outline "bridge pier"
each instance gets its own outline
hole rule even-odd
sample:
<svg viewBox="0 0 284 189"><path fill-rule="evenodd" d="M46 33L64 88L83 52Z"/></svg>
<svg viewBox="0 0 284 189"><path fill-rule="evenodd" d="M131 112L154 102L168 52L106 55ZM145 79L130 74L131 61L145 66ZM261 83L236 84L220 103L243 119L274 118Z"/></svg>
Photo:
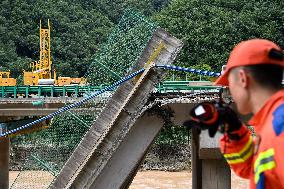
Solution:
<svg viewBox="0 0 284 189"><path fill-rule="evenodd" d="M207 188L214 189L231 189L231 172L229 167L227 163L223 157L219 148L219 138L222 134L217 134L214 138L210 138L207 131L202 131L200 135L196 128L192 128L191 143L191 154L192 162L191 160L192 170L192 189L203 189ZM193 106L197 104L194 103L179 103L175 104L170 104L166 105L174 112L174 120L173 120L176 125L182 125L184 121L189 119L189 113Z"/></svg>
<svg viewBox="0 0 284 189"><path fill-rule="evenodd" d="M9 165L10 147L10 139L7 137L2 137L4 138L0 138L0 188L3 189L8 189L9 187ZM6 132L7 130L7 124L5 123L0 123L0 133Z"/></svg>
<svg viewBox="0 0 284 189"><path fill-rule="evenodd" d="M216 189L231 189L231 171L228 165L220 151L218 141L221 134L217 134L214 138L210 138L207 131L202 131L200 136L196 130L197 129L192 129L192 189L201 189L205 188Z"/></svg>

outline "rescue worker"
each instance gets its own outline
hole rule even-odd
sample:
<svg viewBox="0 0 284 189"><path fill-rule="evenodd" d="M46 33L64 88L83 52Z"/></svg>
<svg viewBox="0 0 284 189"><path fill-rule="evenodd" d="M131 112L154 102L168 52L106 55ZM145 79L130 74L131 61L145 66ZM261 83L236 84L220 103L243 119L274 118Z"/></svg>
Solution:
<svg viewBox="0 0 284 189"><path fill-rule="evenodd" d="M221 151L230 166L238 176L245 178L250 180L250 188L253 189L284 189L284 91L282 88L282 84L284 61L284 57L282 49L277 45L269 40L259 39L251 39L240 43L234 48L230 54L224 73L215 82L216 85L228 86L232 97L237 107L238 112L242 114L253 114L252 118L249 120L248 124L254 127L255 135L254 137L248 127L239 120L237 115L230 107L222 108L216 108L218 113L218 118L210 122L206 122L199 117L196 112L201 112L206 110L199 111L200 108L195 108L195 113L191 113L192 119L201 128L208 128L211 136L215 136L216 126L220 131L220 122L223 122L223 129L224 135L220 140L220 145Z"/></svg>

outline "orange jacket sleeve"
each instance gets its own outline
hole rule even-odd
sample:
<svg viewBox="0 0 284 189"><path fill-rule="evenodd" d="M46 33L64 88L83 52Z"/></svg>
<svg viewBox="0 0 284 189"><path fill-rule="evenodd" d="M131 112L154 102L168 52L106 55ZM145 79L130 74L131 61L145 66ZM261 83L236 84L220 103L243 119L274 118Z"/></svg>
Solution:
<svg viewBox="0 0 284 189"><path fill-rule="evenodd" d="M239 130L234 132L233 134L238 134L236 135L240 136L240 140L231 140L227 134L223 134L225 135L220 139L220 145L221 151L223 154L226 160L230 166L238 176L249 179L250 175L253 170L253 165L252 160L254 148L253 142L250 130L244 125L239 129Z"/></svg>
<svg viewBox="0 0 284 189"><path fill-rule="evenodd" d="M284 133L282 133L282 134L273 139L273 147L272 147L274 150L274 156L276 164L275 171L276 174L282 187L284 188L284 157L283 153L284 151Z"/></svg>

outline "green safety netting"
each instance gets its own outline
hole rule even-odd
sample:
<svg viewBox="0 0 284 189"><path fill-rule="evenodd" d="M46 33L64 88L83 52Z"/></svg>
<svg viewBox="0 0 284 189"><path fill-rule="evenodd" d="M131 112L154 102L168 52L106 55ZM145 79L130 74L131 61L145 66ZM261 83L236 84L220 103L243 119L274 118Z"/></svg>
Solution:
<svg viewBox="0 0 284 189"><path fill-rule="evenodd" d="M39 126L40 130L11 137L10 188L46 188L50 185L72 153L73 151L105 105L107 101L111 96L113 92L109 91L100 95L93 100L53 118L50 123L42 123L42 126ZM88 85L108 85L118 80L126 74L137 61L148 43L157 27L154 23L146 19L140 14L131 10L127 10L118 24L109 35L107 41L103 44L94 57L85 77ZM20 125L8 125L9 129L22 125L20 123L16 123ZM89 95L87 91L85 95Z"/></svg>

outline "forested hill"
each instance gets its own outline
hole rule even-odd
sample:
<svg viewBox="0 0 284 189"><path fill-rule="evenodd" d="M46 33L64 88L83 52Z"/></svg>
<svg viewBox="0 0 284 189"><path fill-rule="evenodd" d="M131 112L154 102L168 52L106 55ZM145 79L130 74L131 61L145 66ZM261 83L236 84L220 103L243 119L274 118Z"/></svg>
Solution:
<svg viewBox="0 0 284 189"><path fill-rule="evenodd" d="M185 46L176 63L183 66L193 66L216 70L220 69L221 65L225 63L229 52L234 45L244 39L258 37L272 39L284 47L284 1L276 0L269 1L259 0L171 0L58 0L2 0L0 11L0 65L2 70L10 70L15 77L21 77L23 68L27 70L29 63L39 58L39 19L45 24L48 18L51 22L51 39L52 59L59 75L77 77L83 76L91 61L92 57L119 19L125 9L130 8L138 10L177 37L184 41Z"/></svg>

